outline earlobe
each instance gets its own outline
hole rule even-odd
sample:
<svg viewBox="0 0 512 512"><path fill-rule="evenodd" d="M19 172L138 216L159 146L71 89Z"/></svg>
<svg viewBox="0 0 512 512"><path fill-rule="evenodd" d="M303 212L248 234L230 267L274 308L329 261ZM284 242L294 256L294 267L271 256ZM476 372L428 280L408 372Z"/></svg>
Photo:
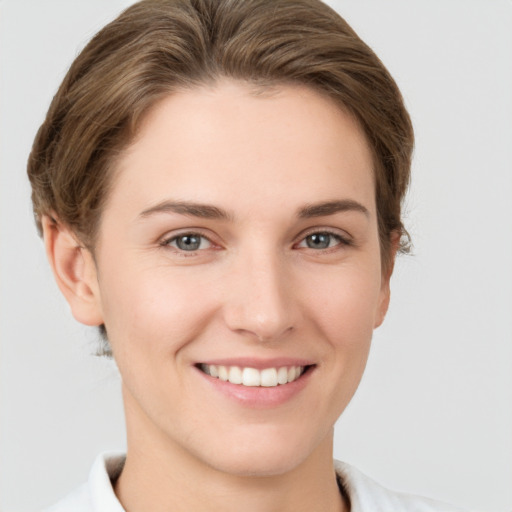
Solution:
<svg viewBox="0 0 512 512"><path fill-rule="evenodd" d="M45 215L42 219L43 234L47 256L58 286L66 299L76 320L84 324L95 326L103 324L100 296L95 263L90 251L81 245L72 231L58 221Z"/></svg>

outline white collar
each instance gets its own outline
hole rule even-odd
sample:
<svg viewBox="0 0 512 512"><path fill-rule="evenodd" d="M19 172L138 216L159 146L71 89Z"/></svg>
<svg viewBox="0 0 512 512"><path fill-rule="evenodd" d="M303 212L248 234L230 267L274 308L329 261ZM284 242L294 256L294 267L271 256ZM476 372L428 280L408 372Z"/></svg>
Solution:
<svg viewBox="0 0 512 512"><path fill-rule="evenodd" d="M96 459L91 469L88 482L92 505L95 512L126 512L120 503L115 494L112 484L119 476L123 468L126 457L124 453L110 453L101 453Z"/></svg>
<svg viewBox="0 0 512 512"><path fill-rule="evenodd" d="M383 487L353 467L343 462L335 461L335 469L339 480L349 498L351 505L351 512L462 512L462 510L452 506L442 504L428 499L391 491ZM76 490L56 505L46 510L46 512L67 512L71 510L75 512L125 512L114 492L112 481L115 481L121 472L125 461L125 455L121 453L103 453L97 457L91 469L88 483Z"/></svg>

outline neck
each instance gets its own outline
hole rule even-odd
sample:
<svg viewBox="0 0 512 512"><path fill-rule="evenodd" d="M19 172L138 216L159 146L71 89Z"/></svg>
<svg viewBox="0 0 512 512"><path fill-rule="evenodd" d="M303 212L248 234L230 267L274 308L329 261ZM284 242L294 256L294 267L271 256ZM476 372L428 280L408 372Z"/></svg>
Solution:
<svg viewBox="0 0 512 512"><path fill-rule="evenodd" d="M314 509L328 512L348 512L349 506L344 501L338 488L332 460L332 433L320 443L306 459L284 473L262 476L231 474L208 465L189 452L174 443L163 432L151 431L127 421L128 448L125 466L115 485L115 492L123 507L131 512L140 512L148 510L155 512L204 512L213 510L255 512L309 512Z"/></svg>
<svg viewBox="0 0 512 512"><path fill-rule="evenodd" d="M172 510L176 512L204 512L213 510L255 512L304 512L314 510L320 510L328 512L343 512L347 510L339 492L332 463L312 476L309 469L310 461L305 462L286 474L260 477L230 475L205 467L202 471L190 470L195 464L183 464L179 457L172 456L169 460L161 454L157 455L152 453L129 450L125 466L115 486L115 492L125 509L134 512L149 510L160 512Z"/></svg>

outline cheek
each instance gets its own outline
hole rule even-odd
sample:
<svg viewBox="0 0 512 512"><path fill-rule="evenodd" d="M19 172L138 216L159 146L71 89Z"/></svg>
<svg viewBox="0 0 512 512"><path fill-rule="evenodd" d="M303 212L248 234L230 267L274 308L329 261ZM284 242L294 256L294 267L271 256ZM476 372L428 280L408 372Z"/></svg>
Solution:
<svg viewBox="0 0 512 512"><path fill-rule="evenodd" d="M116 268L112 268L101 285L104 319L110 341L115 352L129 346L140 354L145 351L157 356L176 351L185 343L196 336L210 317L214 309L211 298L211 294L207 295L200 285L201 280L186 272L174 272L162 266L157 272L154 268L131 267L131 272L124 272L121 260ZM134 276L127 279L127 275Z"/></svg>
<svg viewBox="0 0 512 512"><path fill-rule="evenodd" d="M316 279L304 284L308 289L306 307L315 310L315 316L320 323L323 330L329 333L329 338L334 342L339 338L346 344L359 344L362 338L371 338L375 320L380 310L381 296L381 287L380 270L376 264L372 267L354 266L350 268L341 267L323 275L318 275Z"/></svg>

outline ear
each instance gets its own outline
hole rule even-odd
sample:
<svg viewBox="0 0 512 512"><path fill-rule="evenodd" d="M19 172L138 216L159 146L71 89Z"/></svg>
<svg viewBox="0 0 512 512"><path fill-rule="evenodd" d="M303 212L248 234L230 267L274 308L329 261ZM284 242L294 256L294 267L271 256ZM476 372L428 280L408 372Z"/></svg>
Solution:
<svg viewBox="0 0 512 512"><path fill-rule="evenodd" d="M379 304L375 320L374 327L375 328L379 327L383 322L389 307L390 299L390 281L393 271L396 257L400 244L401 235L398 231L391 234L390 254L386 262L386 266L382 268L381 285Z"/></svg>
<svg viewBox="0 0 512 512"><path fill-rule="evenodd" d="M95 326L103 324L100 295L95 262L90 251L83 246L72 231L57 220L46 215L42 217L43 236L48 259L58 286L66 299L76 320L84 324Z"/></svg>

